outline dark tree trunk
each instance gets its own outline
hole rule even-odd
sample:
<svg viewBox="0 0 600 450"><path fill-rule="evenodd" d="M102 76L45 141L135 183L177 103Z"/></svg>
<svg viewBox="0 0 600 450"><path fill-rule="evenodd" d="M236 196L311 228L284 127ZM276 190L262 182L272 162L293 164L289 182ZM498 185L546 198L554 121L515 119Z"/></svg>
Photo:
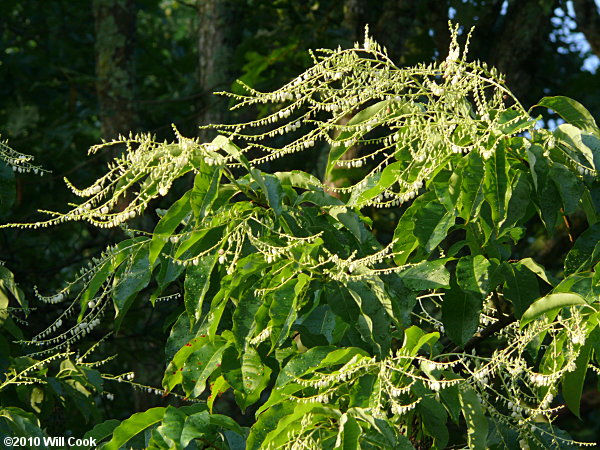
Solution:
<svg viewBox="0 0 600 450"><path fill-rule="evenodd" d="M100 113L103 139L113 139L120 134L127 134L135 129L136 119L134 104L134 86L133 55L136 15L134 0L93 0L95 23L96 88L100 107Z"/></svg>
<svg viewBox="0 0 600 450"><path fill-rule="evenodd" d="M199 121L200 125L222 123L226 115L227 100L212 94L216 91L228 90L235 79L235 75L232 71L232 61L235 49L240 40L239 19L239 9L234 0L198 0L197 4L199 21L198 40L198 77L200 88L204 94L201 99ZM214 137L204 130L200 133L202 138L207 139Z"/></svg>
<svg viewBox="0 0 600 450"><path fill-rule="evenodd" d="M525 98L532 85L535 75L538 70L538 55L550 29L555 0L518 0L511 2L503 22L504 26L494 37L494 43L491 48L487 61L505 75L508 86L518 98Z"/></svg>

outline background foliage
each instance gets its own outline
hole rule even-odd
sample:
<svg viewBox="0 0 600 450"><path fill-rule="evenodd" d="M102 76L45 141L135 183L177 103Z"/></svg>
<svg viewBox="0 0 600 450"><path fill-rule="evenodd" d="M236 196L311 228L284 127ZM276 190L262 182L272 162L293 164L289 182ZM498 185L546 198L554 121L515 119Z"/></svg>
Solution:
<svg viewBox="0 0 600 450"><path fill-rule="evenodd" d="M2 52L0 119L2 134L16 150L34 155L38 164L53 172L40 178L32 172L17 175L13 206L2 211L4 222L33 220L35 208L58 210L73 199L60 180L67 175L78 185L88 185L101 174L101 166L116 153L102 152L84 161L82 154L102 137L102 131L110 128L115 112L105 108L107 96L119 108L131 110L130 122L120 124L123 133L135 130L156 132L158 141L172 134L170 124L174 122L183 135L195 136L197 123L242 121L254 116L265 117L278 107L262 104L224 114L223 101L209 99L207 92L224 89L242 93L232 80L238 78L256 89L274 90L311 64L307 48L349 46L361 38L364 23L369 23L374 37L388 47L392 59L401 65L446 58L450 40L446 19L454 16L466 29L476 23L470 57L485 60L507 73L507 83L527 109L545 95L566 94L581 101L596 114L595 75L582 67L595 45L594 28L588 25L598 12L587 2L500 2L379 2L370 8L358 2L221 2L210 11L190 2L123 2L125 15L135 19L133 29L118 27L115 35L98 33L103 17L97 12L103 7L110 11L105 17L126 21L115 9L121 2L95 2L92 8L73 8L62 2L3 2L1 18ZM62 291L65 280L73 279L81 264L98 255L107 244L123 240L123 232L71 224L43 231L2 229L2 257L26 294L8 294L9 300L26 308L37 284L44 293ZM104 418L124 419L133 412L129 386L113 383L107 390L94 368L79 364L72 369L63 357L63 362L40 376L59 380L42 389L17 387L3 404L36 414L50 434L55 434L50 421L63 414L73 433L79 436ZM136 383L157 387L164 368L163 350L167 342L169 327L181 312L170 302L158 302L155 309L142 302L135 302L110 340L110 348L99 347L100 359L117 353L121 356L108 371L119 374L136 373ZM569 208L569 230L559 216L554 234L546 235L543 222L530 223L514 249L516 259L531 257L556 276L573 240L586 229L589 217ZM298 168L323 178L328 148L263 164L260 169L271 172ZM133 87L131 99L120 99L101 85L100 56L108 54L113 68L120 64ZM367 205L363 210L373 221L373 234L384 244L391 241L401 209L378 210ZM595 393L583 396L581 412L587 416L583 426L562 413L563 419L582 441L592 437L599 424L594 415ZM28 331L42 331L48 324L44 316L58 317L55 304L36 303L37 311L29 315ZM226 393L214 407L248 426L253 419L252 407L243 415ZM168 401L139 388L134 397L135 410L143 411ZM155 200L152 207L167 206L193 185L189 176L174 185L163 204ZM16 323L3 345L6 368L23 350L9 342L18 335ZM151 214L133 219L132 227L151 230L158 218ZM572 36L575 25L585 32L592 49L584 50ZM110 331L102 324L89 334L89 346ZM67 414L85 407L88 424L81 424ZM359 180L360 172L347 179L328 175L333 186ZM228 78L217 80L210 77L211 59ZM426 251L432 251L435 242L423 235L416 236ZM118 56L122 41L132 46L129 59ZM208 42L222 43L215 54L203 54ZM3 171L4 186L12 185L11 171ZM518 265L509 275L529 274ZM317 337L311 346L332 343ZM12 276L7 271L2 277L8 287ZM549 124L560 123L556 116L548 115ZM218 26L235 20L239 27ZM155 410L162 419L167 410ZM188 414L204 414L199 408ZM105 393L116 393L114 401Z"/></svg>

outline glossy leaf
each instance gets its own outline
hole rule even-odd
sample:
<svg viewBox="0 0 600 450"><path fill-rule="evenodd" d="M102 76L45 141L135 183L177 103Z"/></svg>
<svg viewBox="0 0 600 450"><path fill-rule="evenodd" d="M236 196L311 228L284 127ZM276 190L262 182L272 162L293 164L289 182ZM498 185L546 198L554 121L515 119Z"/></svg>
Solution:
<svg viewBox="0 0 600 450"><path fill-rule="evenodd" d="M450 275L448 271L445 267L447 260L442 259L431 261L425 261L415 265L399 273L402 282L409 288L416 291L446 287L449 285Z"/></svg>
<svg viewBox="0 0 600 450"><path fill-rule="evenodd" d="M562 383L562 393L568 407L576 416L580 418L580 403L586 374L588 370L588 365L592 348L592 343L588 341L582 346L575 362L575 370L566 373L563 378Z"/></svg>
<svg viewBox="0 0 600 450"><path fill-rule="evenodd" d="M462 346L473 336L479 324L479 319L482 306L482 299L481 295L476 295L470 292L466 292L456 286L445 292L442 307L442 319L446 332L455 344Z"/></svg>
<svg viewBox="0 0 600 450"><path fill-rule="evenodd" d="M156 260L162 249L175 230L181 223L186 216L191 212L191 205L190 203L191 191L188 191L170 207L157 224L154 230L152 239L149 250L149 260L152 264Z"/></svg>
<svg viewBox="0 0 600 450"><path fill-rule="evenodd" d="M139 433L151 426L161 421L167 408L161 407L155 407L142 412L136 413L123 421L114 429L111 440L102 447L103 450L117 450L127 443L128 441Z"/></svg>
<svg viewBox="0 0 600 450"><path fill-rule="evenodd" d="M460 195L458 201L460 216L468 222L477 216L484 198L484 174L485 174L483 161L480 155L476 152L470 152L464 160L464 164L462 167L461 176L462 182L460 190Z"/></svg>
<svg viewBox="0 0 600 450"><path fill-rule="evenodd" d="M504 222L506 215L507 197L510 197L510 186L508 183L508 166L505 152L503 144L499 144L489 159L485 161L485 171L483 187L483 192L485 200L487 201L491 208L492 219L498 228Z"/></svg>
<svg viewBox="0 0 600 450"><path fill-rule="evenodd" d="M577 239L573 247L566 256L565 263L565 274L569 275L582 270L588 270L600 261L600 223L596 223L581 234Z"/></svg>
<svg viewBox="0 0 600 450"><path fill-rule="evenodd" d="M418 404L417 409L421 416L423 421L423 427L426 433L434 438L434 448L445 448L449 439L449 433L446 426L447 414L442 405L435 400L429 397L424 397Z"/></svg>
<svg viewBox="0 0 600 450"><path fill-rule="evenodd" d="M456 269L456 277L458 286L464 291L472 293L479 296L485 297L491 288L491 279L490 272L492 265L483 255L473 256L467 256L460 259L457 264Z"/></svg>
<svg viewBox="0 0 600 450"><path fill-rule="evenodd" d="M359 129L356 125L366 121L375 116L389 104L389 100L384 100L366 108L356 114L350 119L346 125L349 131L345 131L338 136L336 140L339 142L350 137L356 133L360 133ZM333 147L329 154L326 169L326 174L330 174L336 163L346 152L348 149L346 145L343 144Z"/></svg>
<svg viewBox="0 0 600 450"><path fill-rule="evenodd" d="M210 209L217 196L219 183L221 176L221 167L219 166L214 167L202 164L194 179L194 186L190 193L190 204L196 218L200 219L204 218Z"/></svg>
<svg viewBox="0 0 600 450"><path fill-rule="evenodd" d="M462 413L465 419L467 426L467 432L469 448L475 450L484 450L487 448L488 420L484 414L483 409L475 391L471 387L463 390L459 390L459 397L462 409Z"/></svg>
<svg viewBox="0 0 600 450"><path fill-rule="evenodd" d="M572 293L554 293L541 298L533 303L523 314L520 321L520 326L522 327L544 314L554 310L569 306L573 306L586 304L585 300L579 295Z"/></svg>
<svg viewBox="0 0 600 450"><path fill-rule="evenodd" d="M218 259L218 255L215 251L198 258L198 264L189 265L186 271L184 286L185 291L184 296L184 302L191 326L202 316L202 310L203 302L210 285L210 277Z"/></svg>
<svg viewBox="0 0 600 450"><path fill-rule="evenodd" d="M593 117L585 107L575 100L564 96L554 96L552 97L545 97L535 106L540 106L548 108L554 111L567 122L581 129L594 133L598 133L598 128Z"/></svg>
<svg viewBox="0 0 600 450"><path fill-rule="evenodd" d="M531 304L540 297L539 288L537 278L533 272L525 266L519 263L511 263L505 262L502 266L502 272L505 278L504 289L504 297L513 304L515 316L519 319Z"/></svg>
<svg viewBox="0 0 600 450"><path fill-rule="evenodd" d="M182 380L182 385L187 395L192 397L196 397L203 393L206 387L206 381L218 367L221 363L221 358L224 351L230 343L223 340L216 340L213 342L209 342L192 353L187 358L183 367Z"/></svg>
<svg viewBox="0 0 600 450"><path fill-rule="evenodd" d="M133 302L137 294L148 285L151 279L152 270L152 266L149 261L149 250L147 245L143 245L133 252L131 260L123 263L116 272L113 281L113 288L112 292L116 311L115 327L118 329L126 313Z"/></svg>

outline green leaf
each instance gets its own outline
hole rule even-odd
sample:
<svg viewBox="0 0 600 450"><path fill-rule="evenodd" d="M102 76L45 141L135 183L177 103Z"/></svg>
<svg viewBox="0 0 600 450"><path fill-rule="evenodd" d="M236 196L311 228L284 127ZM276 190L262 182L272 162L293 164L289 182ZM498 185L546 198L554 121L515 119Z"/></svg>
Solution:
<svg viewBox="0 0 600 450"><path fill-rule="evenodd" d="M409 268L399 273L402 282L410 289L418 291L422 290L440 288L449 286L450 275L445 266L448 259L440 259L432 261L424 261Z"/></svg>
<svg viewBox="0 0 600 450"><path fill-rule="evenodd" d="M184 284L184 301L187 313L190 321L190 325L193 326L195 322L201 318L203 302L210 285L210 277L218 259L218 255L215 251L198 258L198 264L189 265L186 270L186 274Z"/></svg>
<svg viewBox="0 0 600 450"><path fill-rule="evenodd" d="M600 135L597 130L595 135L589 133L569 124L561 124L553 133L562 145L567 157L573 160L581 166L590 167L597 170L600 166Z"/></svg>
<svg viewBox="0 0 600 450"><path fill-rule="evenodd" d="M511 189L508 183L508 166L504 149L504 145L500 144L496 148L491 157L485 161L485 171L483 187L483 193L485 199L491 208L492 219L497 229L501 226L506 216L507 199L510 198Z"/></svg>
<svg viewBox="0 0 600 450"><path fill-rule="evenodd" d="M581 201L581 206L586 216L587 221L589 226L591 226L595 224L599 221L600 217L599 218L597 210L595 207L593 198L589 189L585 189Z"/></svg>
<svg viewBox="0 0 600 450"><path fill-rule="evenodd" d="M560 194L557 189L556 184L549 176L550 168L548 164L548 159L545 155L545 149L538 145L533 144L527 149L527 153L531 170L530 172L535 190L534 198L541 218L548 232L553 235L558 213L556 201Z"/></svg>
<svg viewBox="0 0 600 450"><path fill-rule="evenodd" d="M217 196L218 192L218 188L221 176L221 166L209 166L202 163L194 179L194 185L190 195L190 204L196 218L201 219L206 216Z"/></svg>
<svg viewBox="0 0 600 450"><path fill-rule="evenodd" d="M414 234L419 240L420 244L426 253L431 253L442 241L446 236L450 228L454 225L456 216L455 211L447 211L443 205L437 202L429 202L421 208L416 211L414 218L415 222L414 227Z"/></svg>
<svg viewBox="0 0 600 450"><path fill-rule="evenodd" d="M345 322L354 326L358 317L359 309L356 303L351 295L343 284L334 282L327 285L324 294L327 302L332 311L337 315L342 318Z"/></svg>
<svg viewBox="0 0 600 450"><path fill-rule="evenodd" d="M170 447L171 448L179 447L185 420L188 416L180 409L169 405L165 410L161 425L156 430Z"/></svg>
<svg viewBox="0 0 600 450"><path fill-rule="evenodd" d="M188 191L170 207L157 224L154 230L152 239L150 244L149 257L149 261L153 264L164 246L175 230L181 223L186 216L191 212L191 206L190 202L191 192Z"/></svg>
<svg viewBox="0 0 600 450"><path fill-rule="evenodd" d="M565 263L565 275L570 275L583 270L588 270L600 261L600 222L591 226L578 237L573 247L566 256Z"/></svg>
<svg viewBox="0 0 600 450"><path fill-rule="evenodd" d="M226 381L234 390L236 402L242 411L259 400L262 392L267 387L272 370L268 366L264 365L258 352L251 346L247 346L240 357L234 347L229 347L223 354L221 370Z"/></svg>
<svg viewBox="0 0 600 450"><path fill-rule="evenodd" d="M151 279L152 267L149 261L149 249L148 245L142 245L132 253L131 260L121 264L114 277L112 293L116 311L115 328L118 330L126 313L133 302L137 294L148 285Z"/></svg>
<svg viewBox="0 0 600 450"><path fill-rule="evenodd" d="M467 431L469 448L475 450L485 450L487 447L488 421L484 414L483 409L475 391L471 388L459 389L459 396L463 414L467 425Z"/></svg>
<svg viewBox="0 0 600 450"><path fill-rule="evenodd" d="M553 293L541 298L533 303L523 314L520 321L521 328L525 326L528 323L534 320L544 314L554 310L560 309L567 306L583 305L587 303L585 301L580 295L572 293Z"/></svg>
<svg viewBox="0 0 600 450"><path fill-rule="evenodd" d="M384 108L389 104L389 100L384 100L362 110L349 120L344 129L336 138L337 141L341 141L347 139L353 135L361 133L360 128L355 126L370 119L375 116ZM330 174L336 163L346 152L348 149L346 145L342 144L332 148L329 153L325 176Z"/></svg>
<svg viewBox="0 0 600 450"><path fill-rule="evenodd" d="M546 107L554 111L567 122L583 130L598 134L598 128L593 117L585 107L575 100L562 96L554 96L552 97L544 97L536 106Z"/></svg>
<svg viewBox="0 0 600 450"><path fill-rule="evenodd" d="M130 263L129 259L132 255L140 251L140 246L135 244L142 242L145 238L141 239L137 238L120 242L114 251L113 256L97 267L94 274L87 284L86 289L81 293L80 305L81 311L78 320L82 319L88 307L88 302L93 299L98 291L110 276L113 272L122 273L127 270L124 268L117 270L121 265L126 260Z"/></svg>
<svg viewBox="0 0 600 450"><path fill-rule="evenodd" d="M206 387L206 381L211 374L218 368L221 363L223 351L231 344L223 339L217 339L213 342L208 342L204 345L195 351L187 358L183 367L182 380L182 385L185 391L188 396L197 397L203 393Z"/></svg>
<svg viewBox="0 0 600 450"><path fill-rule="evenodd" d="M185 420L180 436L181 447L186 448L194 439L202 437L212 431L210 420L210 414L206 411L201 411L201 412L188 416Z"/></svg>
<svg viewBox="0 0 600 450"><path fill-rule="evenodd" d="M556 185L561 198L565 214L571 214L577 210L584 188L583 183L575 174L575 173L563 165L555 162L550 169L549 175Z"/></svg>
<svg viewBox="0 0 600 450"><path fill-rule="evenodd" d="M343 414L339 421L339 431L334 449L349 450L353 450L360 448L359 443L362 430L355 418L347 415L348 414Z"/></svg>
<svg viewBox="0 0 600 450"><path fill-rule="evenodd" d="M414 215L416 210L411 207L402 215L399 221L394 232L393 252L394 252L393 258L397 265L402 265L406 263L410 255L418 247L419 242L414 233L415 226ZM413 205L414 206L419 199L417 199Z"/></svg>
<svg viewBox="0 0 600 450"><path fill-rule="evenodd" d="M550 274L547 273L545 268L536 262L531 258L525 258L519 261L520 264L528 269L535 274L549 285L554 286L558 283L558 280Z"/></svg>
<svg viewBox="0 0 600 450"><path fill-rule="evenodd" d="M366 231L363 224L360 220L358 216L353 212L347 208L342 206L333 206L328 211L329 214L345 226L356 238L359 242L363 243L366 238Z"/></svg>
<svg viewBox="0 0 600 450"><path fill-rule="evenodd" d="M423 422L423 427L426 433L434 438L433 448L442 449L446 447L449 439L449 433L446 425L447 417L447 413L440 403L432 398L428 397L423 397L417 407L419 413Z"/></svg>
<svg viewBox="0 0 600 450"><path fill-rule="evenodd" d="M459 394L459 387L455 385L451 386L447 386L443 389L439 391L440 398L454 423L458 424L460 419L461 409ZM442 373L445 379L461 379L461 377L450 371L443 371Z"/></svg>
<svg viewBox="0 0 600 450"><path fill-rule="evenodd" d="M171 283L178 279L185 269L184 265L176 263L172 258L164 256L159 256L159 268L158 272L155 276L155 280L158 286L151 295L150 300L153 306L154 306L157 299Z"/></svg>
<svg viewBox="0 0 600 450"><path fill-rule="evenodd" d="M294 402L284 402L282 403L277 403L259 415L251 430L247 440L247 450L257 450L265 447L263 444L270 431L275 429L283 417L293 412L296 405Z"/></svg>
<svg viewBox="0 0 600 450"><path fill-rule="evenodd" d="M246 347L248 338L253 331L256 331L256 313L262 304L259 298L252 293L254 289L250 289L249 292L246 292L239 301L237 306L233 314L233 322L232 331L235 338L238 349L242 350Z"/></svg>
<svg viewBox="0 0 600 450"><path fill-rule="evenodd" d="M426 345L430 345L430 350L439 339L440 335L438 332L426 333L417 326L413 325L404 331L404 340L402 348L409 356L416 356L421 348L422 348Z"/></svg>
<svg viewBox="0 0 600 450"><path fill-rule="evenodd" d="M186 418L181 435L181 448L188 448L188 445L195 439L221 432L228 438L228 433L235 433L243 443L246 434L243 428L238 425L234 420L229 417L218 414L210 414L206 411L202 411L191 415ZM230 445L231 450L236 448Z"/></svg>
<svg viewBox="0 0 600 450"><path fill-rule="evenodd" d="M491 281L490 276L491 263L482 255L466 256L458 261L456 269L456 277L458 286L464 291L472 293L483 298L487 295L492 287L490 284Z"/></svg>
<svg viewBox="0 0 600 450"><path fill-rule="evenodd" d="M349 205L360 208L379 195L385 190L394 184L400 177L404 164L403 162L398 161L388 165L379 173L372 176L367 179L367 182L362 189L358 188L352 192L351 196L348 202Z"/></svg>
<svg viewBox="0 0 600 450"><path fill-rule="evenodd" d="M199 336L194 337L179 349L169 364L163 378L162 383L163 387L169 392L177 385L181 383L183 379L182 372L186 362L192 353L215 340L222 340L222 338L212 339L203 334ZM182 321L181 326L188 322Z"/></svg>
<svg viewBox="0 0 600 450"><path fill-rule="evenodd" d="M84 435L83 439L90 438L94 438L98 442L100 442L106 438L112 435L114 430L121 422L121 421L114 419L110 419L98 424L97 424L89 431Z"/></svg>
<svg viewBox="0 0 600 450"><path fill-rule="evenodd" d="M332 408L316 403L296 403L294 409L291 413L281 417L275 429L269 432L265 439L263 446L266 448L282 448L283 445L288 442L288 437L290 432L297 431L306 426L303 422L308 421L308 427L314 426L320 422L327 420L335 423L340 418L341 414L337 409Z"/></svg>
<svg viewBox="0 0 600 450"><path fill-rule="evenodd" d="M277 172L273 175L278 178L282 186L292 186L298 188L305 189L309 191L315 191L321 189L321 184L318 178L305 172L297 170L286 172Z"/></svg>
<svg viewBox="0 0 600 450"><path fill-rule="evenodd" d="M388 353L390 345L389 332L389 327L391 322L390 318L374 293L363 282L348 282L348 291L352 296L359 307L360 311L356 325L355 325L364 341L372 345L374 352L383 357Z"/></svg>
<svg viewBox="0 0 600 450"><path fill-rule="evenodd" d="M271 207L277 216L281 215L283 208L283 199L284 193L280 182L276 176L268 174L264 176L264 181L266 189L266 197L270 207Z"/></svg>
<svg viewBox="0 0 600 450"><path fill-rule="evenodd" d="M0 425L2 422L1 418L7 421L13 436L26 437L26 438L37 437L42 438L46 435L40 427L39 421L35 414L23 410L17 407L9 406L0 407Z"/></svg>
<svg viewBox="0 0 600 450"><path fill-rule="evenodd" d="M301 273L297 278L289 280L282 285L278 287L274 300L271 304L269 311L270 320L269 325L272 331L270 336L271 342L271 350L279 346L288 338L291 327L297 317L297 306L304 293L305 288L310 280L308 275Z"/></svg>
<svg viewBox="0 0 600 450"><path fill-rule="evenodd" d="M462 346L467 343L476 331L479 323L479 319L482 306L483 296L464 291L455 285L452 289L446 291L442 305L442 319L446 332L455 344Z"/></svg>
<svg viewBox="0 0 600 450"><path fill-rule="evenodd" d="M298 330L301 334L302 344L309 348L319 345L326 345L338 343L340 330L347 326L337 315L332 312L331 308L327 305L321 305L312 310L312 312L303 318L299 318L294 328Z"/></svg>
<svg viewBox="0 0 600 450"><path fill-rule="evenodd" d="M357 356L369 357L369 354L364 350L354 347L348 347L340 349L332 346L325 346L321 347L314 347L301 354L294 356L284 367L279 374L275 386L276 390L293 381L310 371L314 371L324 367L331 367L344 364Z"/></svg>
<svg viewBox="0 0 600 450"><path fill-rule="evenodd" d="M203 253L216 246L223 237L223 234L226 228L225 224L210 228L192 231L191 233L182 237L175 253L175 258L184 257L191 258L196 255Z"/></svg>
<svg viewBox="0 0 600 450"><path fill-rule="evenodd" d="M513 263L503 262L502 267L502 272L505 278L504 289L503 293L505 298L513 304L514 308L515 317L520 318L527 309L534 301L540 297L539 288L537 278L533 272L525 266L519 263Z"/></svg>
<svg viewBox="0 0 600 450"><path fill-rule="evenodd" d="M584 383L592 348L592 344L589 339L580 349L580 352L575 361L575 370L566 373L563 378L562 383L562 394L569 409L580 419L580 402Z"/></svg>
<svg viewBox="0 0 600 450"><path fill-rule="evenodd" d="M161 407L155 407L140 413L136 413L123 421L114 429L112 439L101 448L104 450L118 450L136 435L149 427L161 421L167 408Z"/></svg>
<svg viewBox="0 0 600 450"><path fill-rule="evenodd" d="M531 192L531 187L526 174L518 172L515 177L510 180L511 192L508 199L508 204L506 208L506 217L500 227L499 237L501 236L506 232L519 223L520 220L525 216L532 201Z"/></svg>
<svg viewBox="0 0 600 450"><path fill-rule="evenodd" d="M594 277L599 277L598 273L588 272L581 272L569 276L563 279L553 291L555 293L574 293L579 295L585 299L587 303L592 304L600 299L600 284Z"/></svg>
<svg viewBox="0 0 600 450"><path fill-rule="evenodd" d="M476 152L470 152L467 156L463 158L464 163L460 174L462 181L457 205L459 209L460 215L465 221L469 222L477 216L484 198L484 174L485 174L483 161L480 155Z"/></svg>

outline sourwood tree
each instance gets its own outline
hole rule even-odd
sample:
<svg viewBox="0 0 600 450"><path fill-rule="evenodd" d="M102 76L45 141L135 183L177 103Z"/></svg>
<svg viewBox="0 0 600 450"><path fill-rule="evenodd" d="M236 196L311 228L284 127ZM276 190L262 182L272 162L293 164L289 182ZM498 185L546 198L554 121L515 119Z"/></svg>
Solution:
<svg viewBox="0 0 600 450"><path fill-rule="evenodd" d="M39 229L79 220L101 228L121 227L129 238L107 248L58 292L38 295L37 301L57 306L46 329L18 340L28 355L6 366L11 389L31 385L53 388L47 374L56 359L86 391L91 410L112 395L109 381L118 381L166 398L168 404L92 425L85 435L100 440L104 448L447 448L565 448L581 445L555 423L558 411L565 407L578 417L586 376L597 376L600 351L599 196L600 130L583 105L566 97L544 97L533 109L525 110L495 69L467 60L468 41L458 44L458 27L450 27L451 45L444 61L398 68L366 31L363 42L350 49L322 50L313 54L313 65L281 88L265 94L245 85L243 94L223 93L237 102L234 108L269 105L265 114L243 123L207 125L218 136L210 143L182 136L175 128L175 141L159 142L149 134L127 135L92 147L91 154L122 145L127 150L109 164L106 174L83 190L65 182L81 200L65 212L48 212L47 221L1 225ZM172 302L175 320L166 319L165 369L161 384L140 384L131 372L106 373L93 354L112 341L107 337L82 356L74 352L81 340L110 325L118 334L132 308L141 304L159 305ZM549 270L523 251L533 234L554 236L562 226L574 241L556 270ZM316 175L300 171L266 173L265 163L298 152L325 151L324 178L344 177L344 183L325 186ZM4 429L46 431L33 413L3 403L0 416ZM368 213L394 207L395 231L389 239L375 235ZM153 210L153 202L191 173L194 185L166 210ZM253 411L251 424L241 424L219 406L229 396L242 411ZM161 218L152 230L132 228L136 217L157 213ZM545 128L540 112L551 109L565 121L554 130ZM5 316L22 320L23 309L4 308ZM574 237L573 217L584 223Z"/></svg>

